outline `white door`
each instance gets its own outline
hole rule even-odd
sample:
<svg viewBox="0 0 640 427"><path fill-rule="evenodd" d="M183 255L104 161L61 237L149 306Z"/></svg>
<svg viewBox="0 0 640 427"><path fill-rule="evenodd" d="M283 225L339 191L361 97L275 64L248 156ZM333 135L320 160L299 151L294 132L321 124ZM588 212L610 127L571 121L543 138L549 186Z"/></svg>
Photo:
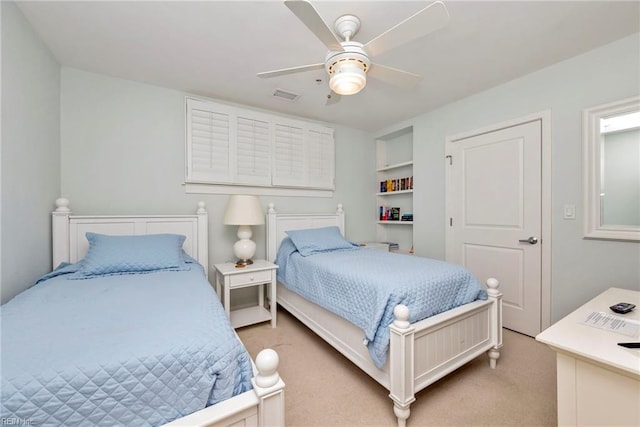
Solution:
<svg viewBox="0 0 640 427"><path fill-rule="evenodd" d="M449 223L447 229L447 260L466 266L484 283L488 277L498 278L503 296L503 323L505 327L531 336L538 334L541 330L541 275L542 265L541 216L542 120L535 120L447 143L448 164L447 211Z"/></svg>

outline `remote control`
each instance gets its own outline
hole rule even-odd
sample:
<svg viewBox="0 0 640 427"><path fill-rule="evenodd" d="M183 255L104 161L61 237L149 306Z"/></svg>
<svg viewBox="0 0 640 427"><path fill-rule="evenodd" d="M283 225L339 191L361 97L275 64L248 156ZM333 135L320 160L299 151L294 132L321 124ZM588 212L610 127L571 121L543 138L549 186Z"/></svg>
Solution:
<svg viewBox="0 0 640 427"><path fill-rule="evenodd" d="M640 342L625 342L621 343L618 343L618 345L626 348L640 348Z"/></svg>
<svg viewBox="0 0 640 427"><path fill-rule="evenodd" d="M621 302L614 305L610 307L611 310L617 313L621 314L625 314L631 311L636 307L635 304Z"/></svg>

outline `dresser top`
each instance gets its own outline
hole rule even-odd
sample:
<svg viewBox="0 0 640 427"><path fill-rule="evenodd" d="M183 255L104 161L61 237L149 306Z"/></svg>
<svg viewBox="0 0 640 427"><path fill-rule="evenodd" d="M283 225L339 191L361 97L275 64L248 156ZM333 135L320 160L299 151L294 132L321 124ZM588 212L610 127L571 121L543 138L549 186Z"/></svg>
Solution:
<svg viewBox="0 0 640 427"><path fill-rule="evenodd" d="M616 343L625 342L640 342L640 336L637 332L632 336L625 335L611 330L598 328L584 323L591 312L601 312L621 318L636 324L640 329L640 292L626 289L610 288L565 317L538 335L535 339L550 346L556 350L627 372L640 378L640 350L621 347ZM626 314L616 314L608 308L618 302L626 302L635 304L637 308Z"/></svg>

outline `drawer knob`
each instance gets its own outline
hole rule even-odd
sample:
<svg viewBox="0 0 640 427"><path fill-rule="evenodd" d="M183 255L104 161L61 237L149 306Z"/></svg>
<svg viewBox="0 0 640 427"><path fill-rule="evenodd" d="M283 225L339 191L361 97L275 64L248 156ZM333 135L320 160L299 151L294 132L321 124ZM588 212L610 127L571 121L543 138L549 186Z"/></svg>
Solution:
<svg viewBox="0 0 640 427"><path fill-rule="evenodd" d="M254 277L252 276L251 275L249 279L251 280L249 281L254 281Z"/></svg>

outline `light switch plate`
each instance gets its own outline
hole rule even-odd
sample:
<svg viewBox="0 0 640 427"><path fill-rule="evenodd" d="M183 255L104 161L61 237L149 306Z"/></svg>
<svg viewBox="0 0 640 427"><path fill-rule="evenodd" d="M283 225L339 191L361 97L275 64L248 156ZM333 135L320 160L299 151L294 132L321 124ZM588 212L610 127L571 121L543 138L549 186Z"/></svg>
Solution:
<svg viewBox="0 0 640 427"><path fill-rule="evenodd" d="M576 218L575 209L575 205L571 204L566 204L565 206L564 204L563 218L569 220L575 220Z"/></svg>

